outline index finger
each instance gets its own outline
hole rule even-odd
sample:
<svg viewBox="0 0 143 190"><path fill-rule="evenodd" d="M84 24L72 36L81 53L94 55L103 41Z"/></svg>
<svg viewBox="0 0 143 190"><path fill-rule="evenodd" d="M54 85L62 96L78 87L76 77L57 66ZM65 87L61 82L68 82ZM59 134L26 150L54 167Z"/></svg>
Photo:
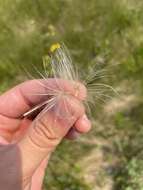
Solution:
<svg viewBox="0 0 143 190"><path fill-rule="evenodd" d="M85 99L86 95L86 89L81 83L77 83L60 79L51 79L53 78L45 80L43 79L35 80L31 80L23 83L17 86L0 96L0 114L11 118L17 118L21 117L24 113L30 110L30 109L46 100L53 92L60 91L62 87L62 91L68 92L72 95L81 100ZM78 86L78 90L77 92L77 88Z"/></svg>

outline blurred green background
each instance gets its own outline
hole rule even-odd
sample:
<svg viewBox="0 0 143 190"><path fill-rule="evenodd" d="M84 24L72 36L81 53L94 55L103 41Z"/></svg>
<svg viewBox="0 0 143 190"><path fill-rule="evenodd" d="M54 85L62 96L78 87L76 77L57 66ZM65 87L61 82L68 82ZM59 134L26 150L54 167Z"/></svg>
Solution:
<svg viewBox="0 0 143 190"><path fill-rule="evenodd" d="M85 135L73 142L63 142L53 156L50 163L45 177L44 190L129 190L143 190L143 106L143 10L143 0L41 0L0 0L0 91L1 93L18 83L27 80L26 73L19 68L26 68L30 73L34 74L32 64L40 68L43 55L47 54L50 45L56 42L64 42L69 49L75 63L79 65L81 72L86 72L86 66L90 67L97 63L105 66L110 69L108 81L119 93L121 97L114 97L100 106L95 107L95 113L93 119L93 130L87 135Z"/></svg>

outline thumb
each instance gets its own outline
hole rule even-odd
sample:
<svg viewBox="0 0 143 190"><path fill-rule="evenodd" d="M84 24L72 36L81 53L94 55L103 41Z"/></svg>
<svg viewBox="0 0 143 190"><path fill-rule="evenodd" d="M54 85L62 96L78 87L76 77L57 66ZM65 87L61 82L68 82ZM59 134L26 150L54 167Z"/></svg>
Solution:
<svg viewBox="0 0 143 190"><path fill-rule="evenodd" d="M26 178L27 180L27 175L30 177L38 167L43 160L46 156L51 154L51 153L61 141L63 139L70 129L75 123L84 113L84 109L83 105L80 101L73 97L67 96L66 96L59 100L60 101L57 100L56 104L53 108L48 111L44 110L32 124L24 138L18 143L19 148L21 153L22 167L23 174Z"/></svg>

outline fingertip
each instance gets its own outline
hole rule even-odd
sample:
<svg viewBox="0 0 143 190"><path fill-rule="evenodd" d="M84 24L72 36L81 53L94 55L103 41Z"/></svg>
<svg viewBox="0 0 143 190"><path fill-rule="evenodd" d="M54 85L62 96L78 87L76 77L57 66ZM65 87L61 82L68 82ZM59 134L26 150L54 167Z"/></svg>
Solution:
<svg viewBox="0 0 143 190"><path fill-rule="evenodd" d="M87 117L85 114L76 122L75 126L76 130L81 133L88 133L91 129L91 122Z"/></svg>
<svg viewBox="0 0 143 190"><path fill-rule="evenodd" d="M48 82L48 86L50 86L52 83L53 88L59 90L63 89L62 90L64 91L80 100L85 100L87 96L87 90L85 86L80 82L71 81L60 79L48 79L47 84Z"/></svg>
<svg viewBox="0 0 143 190"><path fill-rule="evenodd" d="M87 90L84 84L83 84L79 82L75 82L74 86L75 84L75 87L74 88L75 92L74 96L81 100L85 100L87 96Z"/></svg>

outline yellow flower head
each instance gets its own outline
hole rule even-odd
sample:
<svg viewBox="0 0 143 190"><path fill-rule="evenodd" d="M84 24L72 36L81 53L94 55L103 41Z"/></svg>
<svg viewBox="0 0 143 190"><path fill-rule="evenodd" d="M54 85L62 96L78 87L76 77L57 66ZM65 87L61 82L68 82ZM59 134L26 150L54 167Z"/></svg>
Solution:
<svg viewBox="0 0 143 190"><path fill-rule="evenodd" d="M50 47L50 52L53 53L54 52L62 46L58 43L56 43L54 44Z"/></svg>

